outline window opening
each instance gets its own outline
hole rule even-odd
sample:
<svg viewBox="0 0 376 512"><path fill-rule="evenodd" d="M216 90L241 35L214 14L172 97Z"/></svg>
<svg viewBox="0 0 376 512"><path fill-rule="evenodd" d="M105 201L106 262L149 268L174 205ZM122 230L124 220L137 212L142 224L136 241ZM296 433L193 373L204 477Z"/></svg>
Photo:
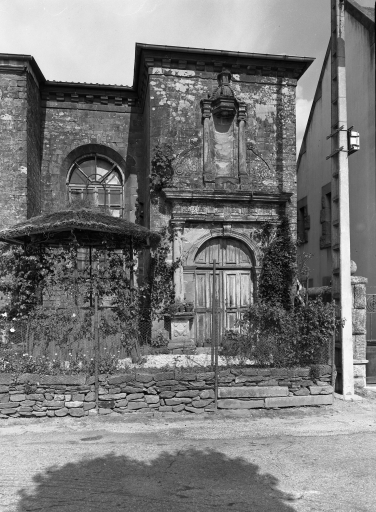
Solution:
<svg viewBox="0 0 376 512"><path fill-rule="evenodd" d="M124 203L123 178L120 169L116 163L109 159L97 154L93 155L87 155L77 160L71 167L68 174L68 180L69 198L71 202L78 198L84 199L88 198L94 205L108 209L111 214L116 217L124 217Z"/></svg>

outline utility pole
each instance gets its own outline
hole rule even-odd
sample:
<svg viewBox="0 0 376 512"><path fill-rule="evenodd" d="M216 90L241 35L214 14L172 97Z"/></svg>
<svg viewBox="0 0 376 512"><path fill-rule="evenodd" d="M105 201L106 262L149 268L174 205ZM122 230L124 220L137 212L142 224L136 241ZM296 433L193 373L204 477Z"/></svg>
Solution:
<svg viewBox="0 0 376 512"><path fill-rule="evenodd" d="M354 394L352 327L352 299L350 265L350 226L349 203L349 179L347 129L346 71L345 64L345 0L331 0L331 139L332 143L331 148L332 190L331 194L332 206L332 291L337 307L337 316L344 320L344 324L340 329L340 340L342 371L342 392L344 399L351 399Z"/></svg>

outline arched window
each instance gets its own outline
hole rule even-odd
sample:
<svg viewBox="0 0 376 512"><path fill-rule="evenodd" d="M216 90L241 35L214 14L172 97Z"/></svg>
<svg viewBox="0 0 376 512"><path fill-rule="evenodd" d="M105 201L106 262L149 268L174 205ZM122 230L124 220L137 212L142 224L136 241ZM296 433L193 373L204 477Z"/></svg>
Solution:
<svg viewBox="0 0 376 512"><path fill-rule="evenodd" d="M78 197L83 198L89 198L94 205L108 207L113 216L119 217L123 217L124 207L124 182L122 173L118 165L113 161L107 157L95 153L78 158L69 169L67 182L71 201Z"/></svg>

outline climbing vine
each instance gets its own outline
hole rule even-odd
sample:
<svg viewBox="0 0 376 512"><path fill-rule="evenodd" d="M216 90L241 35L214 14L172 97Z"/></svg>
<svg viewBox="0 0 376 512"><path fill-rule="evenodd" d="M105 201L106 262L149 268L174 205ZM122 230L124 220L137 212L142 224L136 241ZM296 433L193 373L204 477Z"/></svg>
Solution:
<svg viewBox="0 0 376 512"><path fill-rule="evenodd" d="M163 188L169 187L172 185L173 171L173 163L175 159L175 156L171 145L167 143L161 143L156 145L151 162L150 189L152 197L159 194Z"/></svg>
<svg viewBox="0 0 376 512"><path fill-rule="evenodd" d="M271 225L267 224L264 227L262 237L265 240L270 240L270 244L265 244L264 249L264 254L259 286L259 297L260 301L272 305L280 305L287 310L291 309L294 299L294 295L293 290L296 277L296 245L292 239L290 229L289 222L286 216L283 216L274 234Z"/></svg>

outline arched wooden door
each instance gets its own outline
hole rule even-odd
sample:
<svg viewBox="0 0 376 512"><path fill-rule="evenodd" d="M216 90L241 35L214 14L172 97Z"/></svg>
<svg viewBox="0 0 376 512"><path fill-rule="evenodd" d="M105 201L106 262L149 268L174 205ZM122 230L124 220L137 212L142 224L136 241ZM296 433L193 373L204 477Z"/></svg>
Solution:
<svg viewBox="0 0 376 512"><path fill-rule="evenodd" d="M251 253L247 246L242 242L233 238L217 237L206 242L199 250L195 259L195 300L196 322L196 342L204 341L211 337L212 309L213 259L217 261L217 293L219 309L218 316L220 331L221 335L224 330L236 328L236 323L253 300L253 269Z"/></svg>

